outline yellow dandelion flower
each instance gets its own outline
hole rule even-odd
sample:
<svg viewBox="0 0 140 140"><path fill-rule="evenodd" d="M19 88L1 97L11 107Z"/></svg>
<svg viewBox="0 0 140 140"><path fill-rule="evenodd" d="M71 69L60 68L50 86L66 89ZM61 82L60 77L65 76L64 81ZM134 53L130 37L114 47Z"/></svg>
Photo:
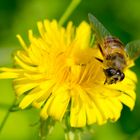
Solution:
<svg viewBox="0 0 140 140"><path fill-rule="evenodd" d="M136 76L130 69L126 69L125 74L125 79L121 82L114 84L110 85L104 84L105 77L102 64L94 57L101 57L99 52L95 47L90 47L91 33L91 29L88 23L84 21L76 28L73 27L72 22L69 22L66 28L60 27L55 19L52 21L46 20L43 22L38 22L38 27L40 35L38 38L34 36L31 30L29 32L29 36L30 44L27 46L19 34L17 36L23 48L22 50L18 50L14 56L16 67L12 68L0 68L0 78L13 78L14 87L17 97L24 95L22 100L19 105L22 110L30 105L32 105L37 108L41 108L40 115L43 119L47 119L49 117L61 121L63 118L67 110L70 112L70 127L83 127L95 123L102 124L110 120L116 121L120 116L121 111L124 104L131 109L133 109L136 97L135 92L135 84L137 80Z"/></svg>

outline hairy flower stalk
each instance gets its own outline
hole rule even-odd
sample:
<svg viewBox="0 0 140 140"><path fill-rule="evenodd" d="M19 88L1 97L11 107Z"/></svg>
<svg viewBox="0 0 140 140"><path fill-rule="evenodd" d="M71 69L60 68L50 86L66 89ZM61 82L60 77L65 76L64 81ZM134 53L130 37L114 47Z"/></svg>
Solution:
<svg viewBox="0 0 140 140"><path fill-rule="evenodd" d="M13 83L15 91L17 97L21 97L23 98L19 105L20 109L24 109L29 106L32 106L40 109L40 115L42 120L47 120L48 117L54 120L69 122L64 126L70 128L66 130L69 130L72 128L80 128L96 123L100 125L105 123L109 120L116 121L120 116L121 111L123 107L123 104L127 106L132 110L134 106L136 96L135 93L135 84L137 80L136 76L128 67L125 71L125 79L121 82L114 84L110 85L104 84L105 79L105 75L103 71L103 67L102 63L97 60L95 57L102 58L100 53L96 46L91 46L91 29L89 24L84 21L79 24L78 28L73 26L72 22L69 22L65 28L59 25L56 20L51 21L47 20L43 22L38 22L38 27L40 35L39 37L35 37L30 29L29 34L29 38L30 44L28 45L24 42L20 35L17 36L23 48L23 49L17 51L14 56L14 60L16 67L10 68L1 67L0 70L1 71L0 76L1 79L13 78ZM66 119L66 121L62 120Z"/></svg>

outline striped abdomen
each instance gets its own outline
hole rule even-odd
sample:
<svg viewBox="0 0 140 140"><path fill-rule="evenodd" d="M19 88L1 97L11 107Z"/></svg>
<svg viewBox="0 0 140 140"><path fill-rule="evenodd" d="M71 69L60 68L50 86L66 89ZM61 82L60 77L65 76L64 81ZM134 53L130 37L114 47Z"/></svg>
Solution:
<svg viewBox="0 0 140 140"><path fill-rule="evenodd" d="M121 41L118 39L114 37L107 37L104 41L103 50L105 62L105 64L107 67L111 67L116 69L123 70L126 66L126 53L124 49L124 47Z"/></svg>

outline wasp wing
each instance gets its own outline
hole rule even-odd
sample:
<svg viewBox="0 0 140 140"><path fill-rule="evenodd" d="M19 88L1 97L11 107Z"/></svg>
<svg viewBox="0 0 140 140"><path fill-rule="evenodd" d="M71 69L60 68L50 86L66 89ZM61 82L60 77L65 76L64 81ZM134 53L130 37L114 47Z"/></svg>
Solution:
<svg viewBox="0 0 140 140"><path fill-rule="evenodd" d="M133 41L127 44L125 48L126 51L129 57L129 58L134 60L138 58L140 55L140 40L136 40L134 41Z"/></svg>
<svg viewBox="0 0 140 140"><path fill-rule="evenodd" d="M95 32L96 38L98 42L103 42L103 39L108 36L111 36L110 32L101 24L103 23L100 23L96 17L89 13L88 16L89 20L91 24L91 26L94 32Z"/></svg>

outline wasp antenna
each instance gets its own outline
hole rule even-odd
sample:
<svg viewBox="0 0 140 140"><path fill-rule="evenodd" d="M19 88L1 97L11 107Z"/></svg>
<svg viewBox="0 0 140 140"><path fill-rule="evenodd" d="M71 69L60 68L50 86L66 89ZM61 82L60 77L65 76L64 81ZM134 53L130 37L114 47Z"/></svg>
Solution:
<svg viewBox="0 0 140 140"><path fill-rule="evenodd" d="M95 57L95 59L102 63L103 63L103 60L99 58Z"/></svg>
<svg viewBox="0 0 140 140"><path fill-rule="evenodd" d="M98 46L98 47L102 55L103 57L104 55L104 53L99 43Z"/></svg>

